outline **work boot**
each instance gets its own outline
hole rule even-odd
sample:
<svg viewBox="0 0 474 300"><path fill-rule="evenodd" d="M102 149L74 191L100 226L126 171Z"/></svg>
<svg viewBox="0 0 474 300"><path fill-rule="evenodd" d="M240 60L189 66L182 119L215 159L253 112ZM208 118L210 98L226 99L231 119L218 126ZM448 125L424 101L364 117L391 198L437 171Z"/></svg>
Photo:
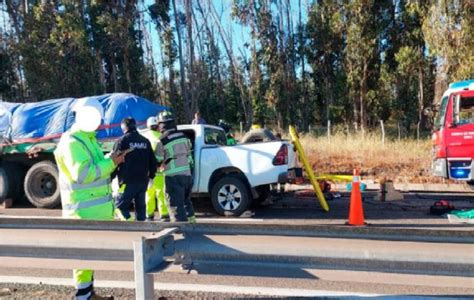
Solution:
<svg viewBox="0 0 474 300"><path fill-rule="evenodd" d="M170 222L170 218L169 215L162 215L164 216L159 216L161 217L157 220L160 222Z"/></svg>
<svg viewBox="0 0 474 300"><path fill-rule="evenodd" d="M195 216L191 216L189 217L188 218L188 222L193 225L194 225L198 222L196 222L196 218Z"/></svg>
<svg viewBox="0 0 474 300"><path fill-rule="evenodd" d="M153 221L154 221L154 215L150 216L147 216L146 221L150 222Z"/></svg>

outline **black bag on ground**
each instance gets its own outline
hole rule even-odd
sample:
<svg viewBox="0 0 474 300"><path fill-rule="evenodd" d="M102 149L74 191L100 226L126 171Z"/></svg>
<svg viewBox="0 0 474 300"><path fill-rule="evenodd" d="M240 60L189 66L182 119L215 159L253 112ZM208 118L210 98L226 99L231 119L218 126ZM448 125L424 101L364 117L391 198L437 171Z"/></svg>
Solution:
<svg viewBox="0 0 474 300"><path fill-rule="evenodd" d="M436 201L430 208L430 213L434 215L441 215L446 214L450 212L455 209L453 205L451 205L448 201L444 200L439 200L441 201Z"/></svg>

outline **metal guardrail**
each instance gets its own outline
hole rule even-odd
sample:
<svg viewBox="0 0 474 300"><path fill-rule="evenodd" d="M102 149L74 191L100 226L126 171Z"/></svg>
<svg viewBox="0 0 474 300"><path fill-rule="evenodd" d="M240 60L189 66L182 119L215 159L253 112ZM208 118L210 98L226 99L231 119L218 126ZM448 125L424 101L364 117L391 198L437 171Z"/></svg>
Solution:
<svg viewBox="0 0 474 300"><path fill-rule="evenodd" d="M172 227L179 227L181 231L214 234L239 234L293 236L322 237L349 238L360 238L378 240L394 240L453 243L474 243L474 232L471 225L456 225L461 229L443 228L430 229L425 226L417 227L414 223L412 228L405 226L401 227L384 225L380 226L376 225L372 226L357 227L331 224L309 224L302 222L298 223L293 220L286 222L274 222L270 220L263 222L229 222L200 222L195 225L184 223L125 222L117 221L106 221L76 220L57 218L28 218L0 217L0 228L17 229L44 229L67 230L89 230L135 232L155 232Z"/></svg>
<svg viewBox="0 0 474 300"><path fill-rule="evenodd" d="M459 257L444 253L441 261L438 254L425 258L426 249L431 249L431 245L424 245L421 252L411 250L394 257L392 253L375 248L367 250L361 246L342 251L338 242L324 251L317 250L322 241L313 241L321 237L385 240L377 243L381 245L386 240L400 240L407 241L407 237L420 242L427 242L419 237L433 231L433 236L439 235L439 231L416 230L412 232L402 228L392 229L387 232L385 228L336 226L272 224L249 224L203 223L193 226L186 224L171 224L86 221L82 220L54 220L54 226L48 225L46 218L37 223L38 228L55 230L38 230L37 234L30 231L34 224L31 219L24 227L18 222L7 222L10 218L0 218L0 231L2 227L6 238L0 241L0 256L48 258L66 258L70 260L66 266L70 267L79 260L134 261L135 286L137 299L153 299L154 289L153 273L162 271L170 260L171 256L190 260L191 264L206 264L213 263L233 265L266 266L279 265L300 268L310 266L319 266L317 268L363 270L368 271L391 270L415 273L422 271L428 274L454 276L472 276L472 255L466 253ZM455 242L462 244L472 243L474 233L470 230L453 232L448 230L444 234L456 235ZM17 234L26 229L36 236L44 234L44 243L40 243L23 238ZM73 238L57 242L64 234L69 235L69 230L60 233L57 229L74 229L78 234ZM260 235L249 248L245 235ZM288 243L282 244L272 236L284 236ZM455 245L459 254L467 245ZM176 233L183 233L184 239L174 239ZM84 246L82 240L98 241ZM364 246L366 241L355 241L351 242ZM441 241L440 237L431 237L431 241ZM270 244L279 249L268 249ZM445 241L450 237L440 236ZM146 232L156 232L149 236ZM309 242L311 247L303 247ZM311 243L309 237L315 237ZM297 253L293 249L300 249Z"/></svg>
<svg viewBox="0 0 474 300"><path fill-rule="evenodd" d="M8 244L0 245L0 257L25 257L41 259L66 259L65 266L69 268L84 268L84 261L94 261L101 260L109 262L120 261L134 261L134 271L136 291L136 299L153 299L154 287L153 273L161 271L172 261L175 251L175 245L174 234L178 232L179 227L170 227L146 236L141 236L138 241L131 241L129 246L125 245L115 250L113 246L108 245L104 247L98 243L93 243L85 248L79 247L76 245L67 245L58 246L58 240L47 241L38 245L32 244Z"/></svg>
<svg viewBox="0 0 474 300"><path fill-rule="evenodd" d="M153 273L160 271L165 265L165 257L173 256L174 252L174 239L173 234L177 232L178 228L174 227L165 229L153 236L148 238L142 237L140 241L133 243L134 257L134 268L136 291L136 299L154 299L154 282Z"/></svg>

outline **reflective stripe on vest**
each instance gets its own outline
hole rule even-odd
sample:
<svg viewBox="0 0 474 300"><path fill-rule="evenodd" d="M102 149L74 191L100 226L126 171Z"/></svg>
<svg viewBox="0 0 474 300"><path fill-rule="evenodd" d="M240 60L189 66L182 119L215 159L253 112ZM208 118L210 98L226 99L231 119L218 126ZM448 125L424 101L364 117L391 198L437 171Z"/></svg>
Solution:
<svg viewBox="0 0 474 300"><path fill-rule="evenodd" d="M171 158L171 159L166 166L165 171L165 175L177 175L181 174L186 175L191 175L190 169L189 158L189 143L187 137L183 137L172 141L164 145L165 151L168 155L164 155Z"/></svg>
<svg viewBox="0 0 474 300"><path fill-rule="evenodd" d="M185 166L174 168L169 170L165 170L165 172L164 172L166 176L179 175L191 175L190 168L190 166L188 165L186 166Z"/></svg>
<svg viewBox="0 0 474 300"><path fill-rule="evenodd" d="M110 179L106 178L89 183L83 184L85 183L71 183L67 182L60 178L61 184L60 182L61 190L63 190L69 192L78 191L86 189L94 188L110 184Z"/></svg>
<svg viewBox="0 0 474 300"><path fill-rule="evenodd" d="M85 201L81 201L77 203L73 204L67 204L63 205L63 209L72 211L76 211L76 210L88 208L108 203L108 202L112 201L112 197L111 195L107 195L107 196L91 200Z"/></svg>
<svg viewBox="0 0 474 300"><path fill-rule="evenodd" d="M93 165L93 163L97 158L83 140L72 134L69 134L71 138L83 146L83 148L87 153L91 162L87 163L80 172L77 182L72 182L71 179L60 175L59 177L61 194L70 194L66 198L68 203L63 203L63 211L67 211L69 215L79 213L79 210L98 206L112 202L112 197L108 190L110 187L110 178L102 178L102 172L98 164ZM105 191L97 193L94 199L85 199L81 197L82 201L76 198L78 192L85 191L92 189L96 189L104 188ZM95 173L94 180L89 183L84 183L91 169L93 166Z"/></svg>

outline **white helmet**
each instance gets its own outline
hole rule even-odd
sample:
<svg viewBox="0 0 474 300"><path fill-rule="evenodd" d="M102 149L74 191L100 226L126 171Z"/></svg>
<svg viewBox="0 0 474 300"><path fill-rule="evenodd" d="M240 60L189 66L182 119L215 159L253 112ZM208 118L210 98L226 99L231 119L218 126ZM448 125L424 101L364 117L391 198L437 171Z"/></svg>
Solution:
<svg viewBox="0 0 474 300"><path fill-rule="evenodd" d="M156 126L158 125L158 121L156 116L152 116L147 119L147 124L146 122L147 128L151 128L152 126Z"/></svg>
<svg viewBox="0 0 474 300"><path fill-rule="evenodd" d="M72 109L76 113L76 117L74 125L80 130L86 132L93 132L99 128L104 117L104 110L102 106L97 99L89 98L80 98L82 99L77 99Z"/></svg>

